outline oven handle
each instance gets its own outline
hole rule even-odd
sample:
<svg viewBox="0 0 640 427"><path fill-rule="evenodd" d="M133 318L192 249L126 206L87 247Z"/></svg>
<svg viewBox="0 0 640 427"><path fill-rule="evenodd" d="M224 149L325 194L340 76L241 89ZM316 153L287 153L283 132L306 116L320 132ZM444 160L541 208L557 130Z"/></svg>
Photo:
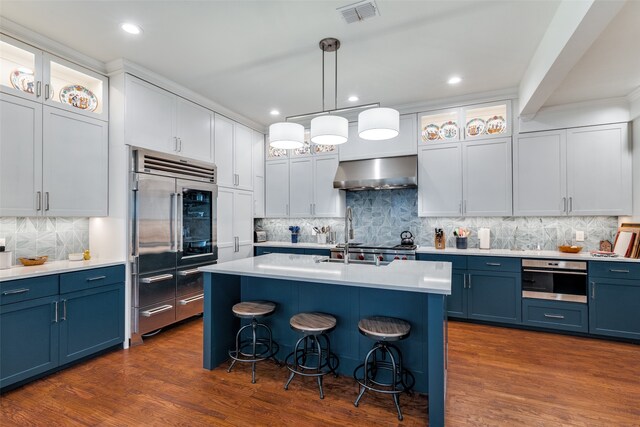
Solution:
<svg viewBox="0 0 640 427"><path fill-rule="evenodd" d="M549 270L540 270L525 269L521 270L524 272L541 273L561 274L574 275L578 275L587 276L586 272L575 271L571 271Z"/></svg>

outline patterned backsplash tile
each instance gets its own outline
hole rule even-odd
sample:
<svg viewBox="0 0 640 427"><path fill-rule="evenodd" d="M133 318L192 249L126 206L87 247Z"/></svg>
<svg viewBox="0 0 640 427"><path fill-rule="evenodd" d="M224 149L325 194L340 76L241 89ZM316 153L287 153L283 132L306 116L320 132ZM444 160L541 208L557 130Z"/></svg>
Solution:
<svg viewBox="0 0 640 427"><path fill-rule="evenodd" d="M77 253L89 248L89 218L74 218L56 217L48 218L26 217L0 217L0 238L6 238L6 251L12 251L12 263L16 265L18 257L26 257L41 256L45 255L49 256L49 260L66 260L69 253Z"/></svg>
<svg viewBox="0 0 640 427"><path fill-rule="evenodd" d="M579 217L466 217L420 218L417 214L417 190L413 189L390 190L347 192L346 202L353 210L355 241L376 244L399 244L401 231L410 230L416 238L416 243L423 246L434 246L434 228L441 228L445 230L448 247L455 247L455 238L452 233L456 227L465 227L471 230L468 245L471 249L478 247L477 230L483 227L490 228L492 248L509 249L515 246L524 249L534 249L553 250L563 243L579 244L589 250L598 249L600 240L613 240L618 226L618 217L599 216ZM299 242L313 242L317 239L312 234L312 227L329 225L337 234L338 243L344 240L344 220L340 218L323 219L319 218L280 218L276 219L256 219L255 225L267 231L267 240L278 241L290 241L289 225L297 225L301 227ZM585 242L575 242L575 230L585 231Z"/></svg>

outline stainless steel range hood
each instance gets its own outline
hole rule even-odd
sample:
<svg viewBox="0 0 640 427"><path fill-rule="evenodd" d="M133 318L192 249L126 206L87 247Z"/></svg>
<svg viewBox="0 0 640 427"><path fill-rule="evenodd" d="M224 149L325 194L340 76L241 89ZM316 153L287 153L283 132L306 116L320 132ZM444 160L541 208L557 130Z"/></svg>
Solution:
<svg viewBox="0 0 640 427"><path fill-rule="evenodd" d="M355 191L359 190L382 189L417 188L417 155L406 156L360 160L340 162L334 180L333 187L339 189Z"/></svg>

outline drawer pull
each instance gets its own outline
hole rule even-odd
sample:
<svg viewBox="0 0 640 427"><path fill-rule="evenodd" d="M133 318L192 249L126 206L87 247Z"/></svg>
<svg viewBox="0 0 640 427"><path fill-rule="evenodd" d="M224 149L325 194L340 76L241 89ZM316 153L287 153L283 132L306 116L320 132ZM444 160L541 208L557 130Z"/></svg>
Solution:
<svg viewBox="0 0 640 427"><path fill-rule="evenodd" d="M97 277L88 278L85 280L89 282L93 281L102 280L106 278L106 276L95 276Z"/></svg>
<svg viewBox="0 0 640 427"><path fill-rule="evenodd" d="M563 319L566 317L562 315L550 314L545 313L544 316L544 317L549 318L559 319Z"/></svg>
<svg viewBox="0 0 640 427"><path fill-rule="evenodd" d="M10 295L20 294L29 292L29 289L27 288L20 288L22 289L17 289L5 291L2 294L3 296Z"/></svg>
<svg viewBox="0 0 640 427"><path fill-rule="evenodd" d="M625 273L625 274L630 272L629 270L617 269L611 269L608 271L615 273Z"/></svg>
<svg viewBox="0 0 640 427"><path fill-rule="evenodd" d="M187 270L179 271L178 274L180 276L187 276L197 274L201 272L197 269L189 269L191 270Z"/></svg>
<svg viewBox="0 0 640 427"><path fill-rule="evenodd" d="M487 262L486 265L489 266L501 266L501 263L489 262Z"/></svg>
<svg viewBox="0 0 640 427"><path fill-rule="evenodd" d="M199 295L182 300L181 300L178 302L182 305L186 305L196 301L201 300L204 298L204 294L201 294Z"/></svg>
<svg viewBox="0 0 640 427"><path fill-rule="evenodd" d="M144 278L140 279L141 284L142 283L149 284L153 283L170 279L174 277L172 274L164 274L162 275L155 276L148 278Z"/></svg>
<svg viewBox="0 0 640 427"><path fill-rule="evenodd" d="M157 308L141 312L140 314L145 317L151 317L157 314L173 309L173 306L169 305L164 305Z"/></svg>

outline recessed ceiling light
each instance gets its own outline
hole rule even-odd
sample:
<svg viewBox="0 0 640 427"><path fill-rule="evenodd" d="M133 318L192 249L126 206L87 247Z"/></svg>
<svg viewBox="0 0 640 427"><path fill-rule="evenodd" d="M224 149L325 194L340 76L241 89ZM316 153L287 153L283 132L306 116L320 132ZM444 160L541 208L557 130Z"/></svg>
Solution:
<svg viewBox="0 0 640 427"><path fill-rule="evenodd" d="M131 23L122 23L121 26L122 30L130 34L132 34L136 35L141 33L142 31L141 27L135 24Z"/></svg>
<svg viewBox="0 0 640 427"><path fill-rule="evenodd" d="M453 76L448 80L448 84L453 85L460 83L462 81L461 77L457 76Z"/></svg>
<svg viewBox="0 0 640 427"><path fill-rule="evenodd" d="M353 95L348 98L348 101L353 102L355 102L359 100L358 96Z"/></svg>
<svg viewBox="0 0 640 427"><path fill-rule="evenodd" d="M278 110L274 109L270 111L270 113L272 116L276 116L280 115L280 112Z"/></svg>

